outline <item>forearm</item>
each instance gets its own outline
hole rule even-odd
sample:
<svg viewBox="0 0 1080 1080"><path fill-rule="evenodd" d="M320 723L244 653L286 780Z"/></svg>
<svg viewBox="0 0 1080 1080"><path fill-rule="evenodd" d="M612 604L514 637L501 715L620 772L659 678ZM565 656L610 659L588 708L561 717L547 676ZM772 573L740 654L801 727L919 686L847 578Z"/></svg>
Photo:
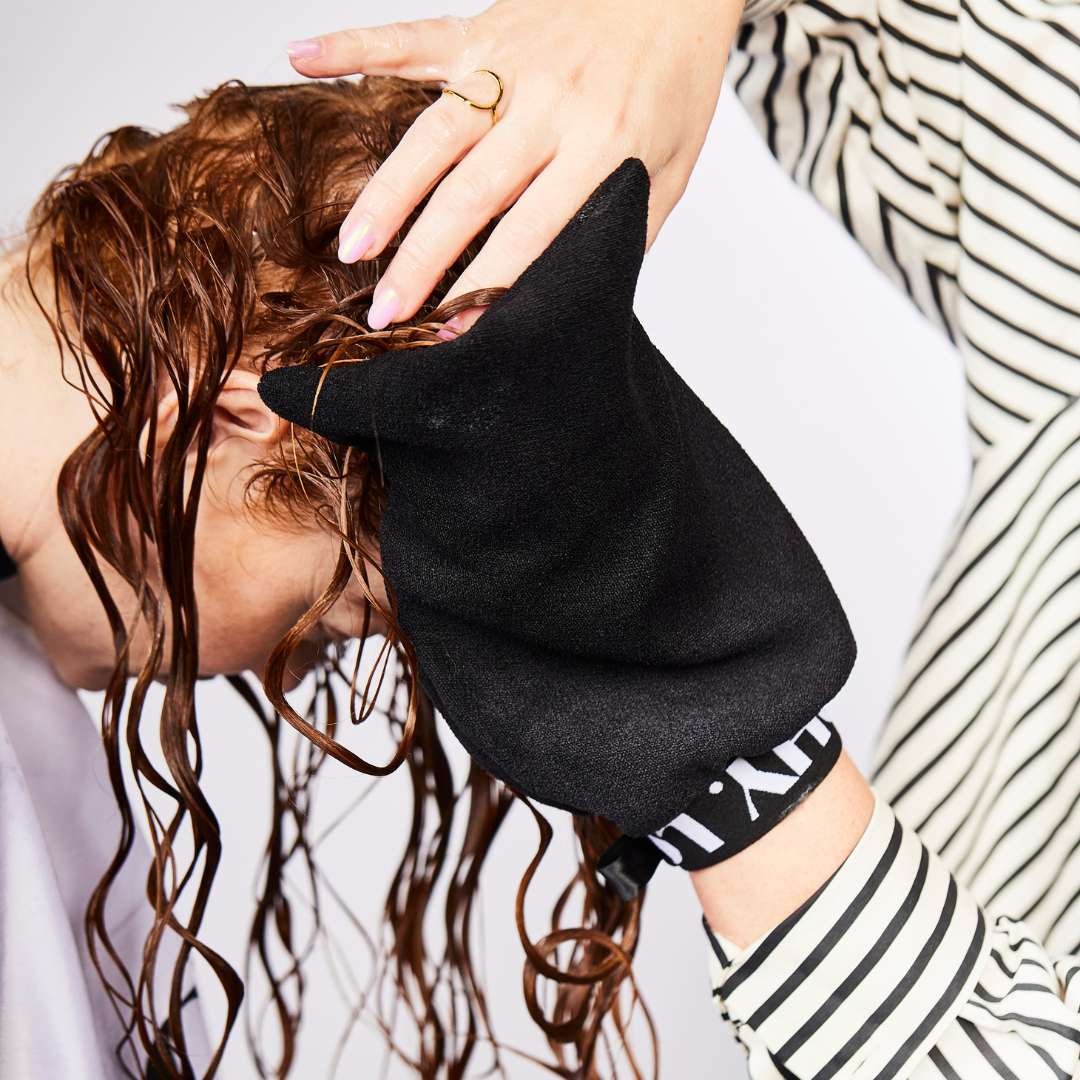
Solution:
<svg viewBox="0 0 1080 1080"><path fill-rule="evenodd" d="M842 753L825 779L802 802L763 837L731 857L690 875L706 918L712 929L742 949L767 932L808 899L837 869L863 836L873 808L873 792L846 752Z"/></svg>

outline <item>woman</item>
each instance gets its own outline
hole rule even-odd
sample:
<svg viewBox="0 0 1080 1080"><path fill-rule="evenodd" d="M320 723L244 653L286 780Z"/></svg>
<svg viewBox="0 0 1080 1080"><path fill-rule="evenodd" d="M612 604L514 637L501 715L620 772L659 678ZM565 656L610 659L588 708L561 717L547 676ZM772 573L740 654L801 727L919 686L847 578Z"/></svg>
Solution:
<svg viewBox="0 0 1080 1080"><path fill-rule="evenodd" d="M298 118L327 141L351 141L358 125L369 143L342 168L354 186L431 96L391 80L355 91L224 89L189 106L190 121L161 139L132 127L117 131L41 195L25 241L5 257L3 447L8 462L0 520L4 549L5 603L26 625L5 613L5 778L5 952L0 1069L6 1075L100 1076L117 1072L116 1045L127 1074L156 1066L159 1075L211 1074L221 1052L210 1053L182 976L192 947L206 959L229 995L231 1025L243 989L237 974L196 939L221 848L217 823L199 788L198 733L191 694L197 677L274 667L278 691L293 688L307 668L334 669L331 642L388 631L379 614L386 602L374 575L363 581L364 559L337 535L339 453L317 439L294 442L257 396L254 359L260 344L305 330L334 299L320 269L332 185L322 176L296 176L298 147L287 144ZM276 761L275 815L253 949L268 948L289 903L279 890L288 860L314 862L302 833L293 857L284 854L285 827L302 823L306 781ZM107 760L94 784L85 775L88 729L66 730L81 706L64 695L41 655L67 685L106 690L103 723ZM170 773L163 776L143 753L142 700L152 677L165 682L162 749ZM143 853L120 770L128 754L152 818L153 852ZM265 956L281 1011L284 1071L292 1054L293 976ZM409 762L417 783L424 783L429 755L443 762L427 713L406 720L419 731ZM351 531L377 509L378 495L355 476L350 481ZM404 876L390 907L416 905L416 883L433 870L422 863ZM25 964L14 949L31 922L57 943L51 960L27 938ZM194 834L188 870L173 869L173 837L184 827ZM21 724L13 714L34 699L47 719ZM147 905L147 869L165 875ZM286 285L301 308L273 307ZM449 818L453 799L442 789L432 801ZM114 1016L93 968L105 979L120 1019ZM279 724L263 717L274 750ZM274 204L274 190L291 192L286 206ZM127 675L137 675L124 715ZM319 768L309 754L299 773ZM406 859L424 851L418 837ZM58 1015L53 998L72 1006Z"/></svg>
<svg viewBox="0 0 1080 1080"><path fill-rule="evenodd" d="M409 841L386 899L389 945L380 953L374 1018L417 1074L463 1073L492 1034L471 948L471 912L484 862L515 795L476 765L458 792L407 640L380 579L377 538L385 501L380 464L281 421L264 406L256 386L261 372L286 365L364 359L443 342L455 311L502 294L489 289L428 310L393 334L367 332L358 321L369 305L377 263L343 264L335 240L351 197L440 93L437 87L392 79L260 88L230 83L185 105L186 121L166 134L119 128L47 188L33 209L25 242L5 260L3 441L9 468L0 512L7 682L0 697L5 809L1 909L6 915L0 1062L5 1075L213 1076L237 1014L245 984L199 936L222 851L219 826L200 786L201 754L193 691L196 679L225 672L265 726L273 771L273 816L251 938L251 959L267 983L279 1042L273 1057L256 1050L263 1073L284 1076L293 1064L303 1002L305 942L286 886L293 867L326 893L307 831L311 784L327 755L376 776L405 765L415 794ZM554 932L535 943L524 933L527 1002L553 1047L555 1071L596 1074L605 1043L626 1033L641 902L604 889L595 862L615 834L608 822L585 814L574 820L581 865L556 908ZM388 761L372 763L343 744L337 724L336 674L351 682L353 719L382 715L396 746ZM63 730L79 709L56 678L69 685L104 689L102 779L87 791L88 742ZM190 978L200 962L221 986L228 1004L225 1029L204 1037ZM342 670L338 643L377 635L385 641L366 686ZM432 957L425 937L433 890L449 877L439 913L449 931L444 949ZM302 716L283 695L313 668L319 694ZM279 713L268 717L238 672L258 670ZM308 737L295 757L281 749L281 715ZM538 814L543 842L518 891L518 912L551 830ZM415 1026L415 1044L394 1025L396 997ZM153 680L165 684L160 718L144 707ZM547 1015L537 1002L539 975L556 980ZM31 701L51 716L48 727L19 721ZM31 924L58 950L47 958L34 937L14 952ZM460 847L449 846L456 812L466 816ZM570 942L564 970L552 965L556 945ZM141 817L150 833L146 852L135 825ZM475 253L470 246L452 269L463 270Z"/></svg>
<svg viewBox="0 0 1080 1080"><path fill-rule="evenodd" d="M371 326L408 318L470 227L513 203L462 287L514 280L597 179L627 153L636 153L660 180L651 236L682 188L708 122L730 45L736 87L782 165L828 207L880 266L957 345L965 361L974 471L966 505L929 591L874 768L873 812L863 816L870 787L856 775L809 798L800 813L740 856L696 879L709 923L715 996L746 1048L754 1076L1072 1076L1080 1044L1080 892L1074 883L1080 824L1075 811L1080 623L1077 619L1080 341L1080 191L1080 11L1074 3L914 2L692 4L676 18L650 4L599 4L568 13L563 5L503 0L473 20L443 19L325 35L290 46L296 69L307 76L383 72L448 79L478 105L499 97L484 68L506 87L494 129L474 110L430 114L360 195L342 233L342 259L374 257L422 192L436 186L426 218L376 291ZM834 820L857 820L865 832L837 861L807 868L804 841L819 813L824 836ZM554 114L558 124L530 125L530 117ZM460 224L447 209L465 206Z"/></svg>
<svg viewBox="0 0 1080 1080"><path fill-rule="evenodd" d="M347 586L341 540L318 522L320 471L333 473L334 452L289 444L284 425L264 408L256 391L254 291L287 280L263 253L275 215L250 204L261 185L226 185L253 149L260 115L248 94L235 88L191 107L192 122L161 141L138 129L120 129L40 196L25 240L4 257L2 440L7 469L0 518L4 612L3 783L5 961L0 988L0 1071L6 1076L81 1076L212 1073L221 1052L211 1052L185 969L192 948L208 960L230 997L230 1024L243 984L196 936L221 849L217 823L199 788L198 734L192 697L196 677L263 669L274 647L334 582L333 595L293 635L295 660L279 668L278 684L291 689L333 641L384 629L359 577ZM320 93L307 107L325 131L384 107L376 133L415 105L418 96L404 89L339 101ZM163 775L143 751L142 702L152 678L165 683ZM80 716L83 707L60 683L104 691L105 758ZM131 763L150 821L153 851L145 850L121 771ZM278 892L281 852L274 852L255 936L263 943L266 911L288 909ZM274 829L289 818L288 795L303 803L303 782L288 794L279 773ZM302 461L312 466L306 498L291 490ZM173 847L176 832L189 827L195 843ZM242 215L247 228L242 249L235 228ZM159 194L174 181L173 203ZM275 321L264 311L259 333Z"/></svg>

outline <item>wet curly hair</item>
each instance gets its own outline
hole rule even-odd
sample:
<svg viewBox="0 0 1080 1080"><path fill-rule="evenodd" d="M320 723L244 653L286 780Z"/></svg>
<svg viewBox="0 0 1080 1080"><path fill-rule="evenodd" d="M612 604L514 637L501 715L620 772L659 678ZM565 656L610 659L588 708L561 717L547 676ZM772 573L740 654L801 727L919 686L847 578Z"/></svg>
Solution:
<svg viewBox="0 0 1080 1080"><path fill-rule="evenodd" d="M474 958L473 928L480 876L505 816L518 801L534 814L540 841L517 890L516 921L524 952L524 993L529 1012L546 1036L554 1060L540 1062L561 1077L644 1076L629 1042L629 1024L641 1016L651 1043L651 1071L657 1068L656 1035L632 976L643 897L624 903L596 875L596 859L617 833L603 818L558 816L575 830L578 865L552 911L552 930L534 942L525 928L524 895L551 840L552 827L532 803L474 765L457 790L432 708L418 681L415 654L395 619L392 589L379 659L360 685L359 653L350 673L341 650L328 643L317 662L309 708L301 714L287 702L282 684L296 643L378 554L376 540L386 491L366 456L296 429L250 480L250 499L267 512L320 523L341 539L337 567L319 599L276 647L261 680L269 706L244 674L228 677L265 730L272 764L272 812L243 978L199 936L223 850L218 822L200 784L203 759L194 699L198 668L198 605L192 582L196 517L216 395L235 365L320 364L437 342L436 331L457 311L496 299L503 290L481 290L442 305L441 298L482 245L494 221L460 255L416 317L388 331L370 332L362 322L373 290L423 202L378 258L345 266L336 257L337 232L358 191L442 89L438 84L371 77L267 87L229 81L181 106L186 119L164 134L126 125L100 138L83 161L62 171L36 200L26 234L25 280L35 301L78 366L78 379L95 408L96 428L67 459L57 488L62 521L110 619L117 662L104 696L101 729L122 826L114 856L89 900L85 924L93 962L127 1030L116 1054L129 1076L192 1078L182 1007L195 956L211 970L227 1000L226 1019L204 1076L214 1075L254 974L267 989L262 1011L276 1027L273 1052L263 1050L264 1022L248 1018L247 1031L261 1076L285 1077L295 1063L311 937L301 937L286 874L299 870L312 888L314 936L322 932L317 897L330 889L308 834L317 775L329 757L371 776L406 768L413 799L407 843L385 898L383 931L370 939L377 987L353 1008L379 1025L393 1050L421 1077L464 1077L481 1047L492 1060L486 1070L506 1074ZM154 917L139 971L127 971L110 940L106 916L110 889L133 846L139 811L149 828L153 859L146 895ZM381 715L397 748L382 765L367 761L338 738L344 688L353 721ZM138 618L153 644L141 667L129 660L136 627L125 622L101 572L102 562L117 571L138 597ZM179 393L180 419L162 446L141 438L163 385ZM141 720L148 687L157 676L166 684L157 732L166 771L153 766ZM177 938L167 1000L154 999L169 936ZM432 918L440 920L446 941L433 956L427 936ZM364 644L375 600L365 582ZM288 751L283 720L305 736ZM451 826L464 815L457 851L451 848ZM185 485L185 464L194 453L193 481ZM135 806L123 770L135 776Z"/></svg>

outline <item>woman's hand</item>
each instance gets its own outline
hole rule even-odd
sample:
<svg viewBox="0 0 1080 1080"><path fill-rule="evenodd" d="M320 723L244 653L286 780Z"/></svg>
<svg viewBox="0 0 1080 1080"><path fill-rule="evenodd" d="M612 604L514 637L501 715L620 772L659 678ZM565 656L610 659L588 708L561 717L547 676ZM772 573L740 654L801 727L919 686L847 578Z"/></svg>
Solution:
<svg viewBox="0 0 1080 1080"><path fill-rule="evenodd" d="M510 284L547 246L601 180L629 155L643 160L651 178L648 247L684 190L713 116L743 0L682 0L674 6L652 0L592 0L587 4L569 4L564 0L500 0L473 18L445 17L330 33L287 47L296 71L314 77L368 74L441 81L482 105L495 100L499 86L483 68L497 72L505 85L494 125L491 114L446 93L424 111L362 191L342 226L338 254L345 263L377 256L428 192L437 189L405 238L375 290L367 321L374 330L412 317L459 254L492 218L511 207L445 299L477 289ZM450 322L459 333L468 327L481 311L474 307Z"/></svg>

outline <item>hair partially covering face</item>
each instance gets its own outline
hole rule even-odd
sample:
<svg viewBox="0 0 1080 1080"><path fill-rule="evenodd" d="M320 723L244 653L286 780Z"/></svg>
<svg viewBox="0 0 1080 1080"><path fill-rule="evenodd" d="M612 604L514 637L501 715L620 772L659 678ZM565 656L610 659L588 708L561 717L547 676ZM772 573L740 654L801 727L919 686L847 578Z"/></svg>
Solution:
<svg viewBox="0 0 1080 1080"><path fill-rule="evenodd" d="M202 753L193 692L198 674L198 610L192 582L194 530L216 396L235 365L326 364L439 341L435 331L458 310L495 300L502 290L484 290L439 307L438 301L476 253L491 225L467 248L411 323L383 332L366 331L363 321L375 284L395 252L394 242L376 259L345 266L336 257L337 230L357 193L440 89L438 85L372 77L255 88L232 80L181 107L187 120L163 135L128 125L110 133L48 186L30 215L26 273L34 298L78 363L78 376L96 411L97 427L67 460L57 487L62 520L110 619L117 657L102 709L102 733L122 825L115 855L87 906L86 927L94 963L128 1031L117 1052L128 1075L195 1077L186 1046L182 1000L193 952L211 968L229 1005L206 1077L215 1073L243 998L244 981L199 935L222 852L220 828L200 784ZM533 943L524 924L524 895L550 842L552 828L534 806L474 765L458 791L408 641L395 622L391 589L385 643L359 694L358 667L343 673L339 650L328 645L314 673L315 694L304 716L292 709L283 692L289 657L298 642L378 553L375 544L385 493L376 462L297 429L251 480L248 497L258 508L331 529L341 540L337 566L322 596L278 645L263 675L270 711L241 675L229 679L263 723L273 771L273 812L251 932L247 973L262 970L279 1032L270 1056L260 1049L259 1024L248 1021L248 1034L262 1076L284 1077L295 1061L309 943L297 941L287 878L292 865L312 883L323 880L306 832L317 774L328 756L374 776L405 766L414 792L408 842L386 896L375 975L381 989L364 1000L395 1052L422 1077L463 1077L481 1041L497 1072L504 1071L472 953L473 906L481 873L501 824L516 799L535 815L540 841L518 889L515 920L525 953L524 991L529 1012L548 1038L556 1075L586 1078L642 1072L626 1039L637 995L630 966L638 941L641 898L625 904L597 878L595 860L617 833L603 819L574 817L579 865L552 911L552 931ZM135 839L135 812L122 779L125 766L133 772L154 849L146 896L154 916L141 971L126 971L106 931L108 895ZM370 762L338 741L339 688L348 687L352 720L380 714L398 749L383 765ZM154 644L142 669L129 672L134 627L126 624L99 568L103 559L136 591L141 622ZM140 723L148 687L168 667L158 732L168 776L151 764ZM180 395L179 420L162 445L140 437L167 385ZM170 934L180 938L167 1002L152 994ZM307 737L299 759L282 752L282 717ZM426 928L437 917L447 940L430 956ZM466 818L459 851L450 850L451 825L461 812ZM377 688L388 677L391 706L376 709ZM642 1011L656 1069L655 1033L642 1002ZM364 637L375 599L365 586ZM442 910L434 911L433 891L446 881ZM415 1026L407 1038L397 1030L403 1016ZM194 480L184 480L193 453Z"/></svg>

